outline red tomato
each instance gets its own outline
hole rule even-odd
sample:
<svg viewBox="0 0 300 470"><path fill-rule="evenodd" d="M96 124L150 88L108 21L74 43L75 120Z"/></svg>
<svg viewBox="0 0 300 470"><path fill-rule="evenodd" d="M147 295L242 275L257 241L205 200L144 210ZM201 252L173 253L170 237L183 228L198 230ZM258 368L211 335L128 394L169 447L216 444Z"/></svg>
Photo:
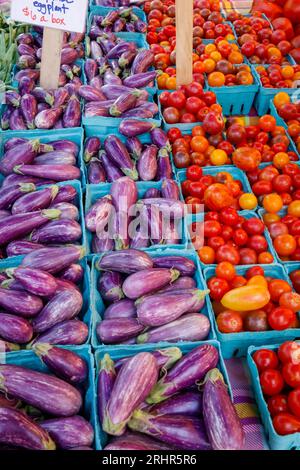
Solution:
<svg viewBox="0 0 300 470"><path fill-rule="evenodd" d="M159 99L161 104L164 108L169 106L169 98L171 93L167 91L163 91L159 97Z"/></svg>
<svg viewBox="0 0 300 470"><path fill-rule="evenodd" d="M174 127L169 130L167 134L168 138L169 139L171 143L173 143L178 139L182 137L182 134L179 128ZM161 98L161 95L160 96Z"/></svg>
<svg viewBox="0 0 300 470"><path fill-rule="evenodd" d="M263 393L268 396L272 396L276 395L280 393L284 386L284 382L283 378L281 374L278 370L274 369L266 369L261 373L260 377L260 381Z"/></svg>
<svg viewBox="0 0 300 470"><path fill-rule="evenodd" d="M276 353L272 350L265 349L256 350L252 357L260 373L265 370L268 369L277 369L279 363L278 360Z"/></svg>
<svg viewBox="0 0 300 470"><path fill-rule="evenodd" d="M243 327L243 323L241 315L237 312L228 310L219 314L216 321L217 321L218 328L221 333L237 333L242 331Z"/></svg>
<svg viewBox="0 0 300 470"><path fill-rule="evenodd" d="M247 233L249 235L262 235L264 231L264 227L265 229L263 222L259 219L255 217L253 217L249 219L245 219L245 220L243 224L243 228Z"/></svg>
<svg viewBox="0 0 300 470"><path fill-rule="evenodd" d="M211 210L222 210L227 207L231 206L233 204L234 200L228 189L227 189L225 185L219 183L215 183L210 186L205 192L204 198L206 206Z"/></svg>
<svg viewBox="0 0 300 470"><path fill-rule="evenodd" d="M250 279L255 276L264 276L264 269L262 267L258 266L254 266L254 267L249 268L246 273L246 279Z"/></svg>
<svg viewBox="0 0 300 470"><path fill-rule="evenodd" d="M296 417L289 413L279 413L278 415L274 417L273 422L274 427L276 432L280 435L287 435L295 433L300 431L300 420Z"/></svg>
<svg viewBox="0 0 300 470"><path fill-rule="evenodd" d="M296 319L296 313L291 310L286 308L278 307L277 306L268 316L268 321L271 328L279 331L287 329L291 327L293 327L292 326Z"/></svg>
<svg viewBox="0 0 300 470"><path fill-rule="evenodd" d="M202 169L198 166L196 165L192 165L187 169L186 174L187 179L191 180L192 181L199 181L199 180L203 173Z"/></svg>
<svg viewBox="0 0 300 470"><path fill-rule="evenodd" d="M163 116L165 120L168 124L175 124L179 122L180 118L180 114L178 109L174 107L167 107L163 112Z"/></svg>
<svg viewBox="0 0 300 470"><path fill-rule="evenodd" d="M278 350L278 356L280 360L283 364L290 362L297 364L300 364L300 345L294 341L287 341L280 345L280 346Z"/></svg>
<svg viewBox="0 0 300 470"><path fill-rule="evenodd" d="M248 236L245 230L241 229L238 229L233 232L233 240L237 246L244 246L247 244L248 240Z"/></svg>
<svg viewBox="0 0 300 470"><path fill-rule="evenodd" d="M216 269L216 276L219 278L224 279L227 281L231 281L235 278L236 274L236 272L235 267L230 263L225 261L220 263L219 263Z"/></svg>
<svg viewBox="0 0 300 470"><path fill-rule="evenodd" d="M256 253L260 254L261 253L267 251L268 247L267 241L266 240L264 236L260 235L255 235L251 236L248 242L248 247L256 251Z"/></svg>
<svg viewBox="0 0 300 470"><path fill-rule="evenodd" d="M197 122L197 120L195 116L193 114L189 113L185 113L181 116L180 123L192 123Z"/></svg>
<svg viewBox="0 0 300 470"><path fill-rule="evenodd" d="M300 363L298 364L294 364L290 362L283 366L282 373L285 381L290 387L295 388L300 387Z"/></svg>
<svg viewBox="0 0 300 470"><path fill-rule="evenodd" d="M222 236L225 241L229 241L232 237L234 232L233 231L232 227L228 226L223 226L222 232Z"/></svg>
<svg viewBox="0 0 300 470"><path fill-rule="evenodd" d="M169 106L174 107L180 110L184 108L186 103L186 98L184 93L180 91L175 91L169 94Z"/></svg>
<svg viewBox="0 0 300 470"><path fill-rule="evenodd" d="M188 97L188 99L186 101L186 109L188 113L197 114L200 109L205 106L205 102L199 98L195 96L191 96L193 97Z"/></svg>
<svg viewBox="0 0 300 470"><path fill-rule="evenodd" d="M271 300L278 303L280 296L284 293L293 291L290 285L287 281L280 279L272 279L268 284L268 288L271 296Z"/></svg>
<svg viewBox="0 0 300 470"><path fill-rule="evenodd" d="M288 410L288 401L286 395L281 394L270 397L267 402L269 411L272 417L273 417L280 413L289 411Z"/></svg>
<svg viewBox="0 0 300 470"><path fill-rule="evenodd" d="M226 280L215 277L212 277L208 282L208 287L210 290L210 296L213 300L220 301L225 294L230 290L230 286Z"/></svg>
<svg viewBox="0 0 300 470"><path fill-rule="evenodd" d="M240 261L240 256L239 252L235 247L231 246L227 243L222 246L219 247L216 254L216 259L217 263L219 263L223 261L226 261L234 265L238 265Z"/></svg>
<svg viewBox="0 0 300 470"><path fill-rule="evenodd" d="M279 305L283 307L288 308L296 312L300 311L300 295L294 292L288 292L281 295L279 301Z"/></svg>
<svg viewBox="0 0 300 470"><path fill-rule="evenodd" d="M185 87L186 95L189 97L195 96L201 98L203 97L203 86L196 82L192 82L192 83L188 85Z"/></svg>
<svg viewBox="0 0 300 470"><path fill-rule="evenodd" d="M239 221L239 217L238 212L234 209L229 207L222 210L222 212L220 214L220 219L222 223L229 226L233 226L237 225L238 221Z"/></svg>
<svg viewBox="0 0 300 470"><path fill-rule="evenodd" d="M248 248L241 248L239 252L240 256L240 264L242 265L246 265L257 264L258 261L256 252L252 249Z"/></svg>
<svg viewBox="0 0 300 470"><path fill-rule="evenodd" d="M288 405L293 414L299 418L300 418L300 388L297 388L289 393L288 398Z"/></svg>
<svg viewBox="0 0 300 470"><path fill-rule="evenodd" d="M205 220L204 225L204 237L206 238L210 238L216 236L221 235L222 230L222 226L221 225L218 221L210 220Z"/></svg>

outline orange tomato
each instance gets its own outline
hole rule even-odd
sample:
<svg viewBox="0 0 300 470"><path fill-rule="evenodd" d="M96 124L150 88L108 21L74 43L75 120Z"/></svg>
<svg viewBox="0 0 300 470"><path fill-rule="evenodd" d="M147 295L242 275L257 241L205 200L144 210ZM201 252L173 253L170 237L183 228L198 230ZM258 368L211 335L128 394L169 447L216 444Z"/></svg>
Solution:
<svg viewBox="0 0 300 470"><path fill-rule="evenodd" d="M164 73L161 73L157 78L157 82L159 89L166 89L166 82L168 78L170 78L168 74Z"/></svg>
<svg viewBox="0 0 300 470"><path fill-rule="evenodd" d="M208 43L205 47L205 54L211 55L210 54L218 49L216 48L215 44L211 43L209 45Z"/></svg>
<svg viewBox="0 0 300 470"><path fill-rule="evenodd" d="M238 311L240 312L252 310L257 310L262 308L269 303L270 299L270 294L267 288L263 286L259 285L247 285L242 287L231 290L225 294L221 300L222 305L228 309Z"/></svg>
<svg viewBox="0 0 300 470"><path fill-rule="evenodd" d="M263 206L266 211L271 213L275 213L279 212L282 208L283 207L283 203L281 198L278 194L274 193L265 196L263 200Z"/></svg>
<svg viewBox="0 0 300 470"><path fill-rule="evenodd" d="M215 260L215 253L213 249L211 247L207 246L203 246L202 248L198 250L198 255L200 259L201 262L205 264L213 264Z"/></svg>
<svg viewBox="0 0 300 470"><path fill-rule="evenodd" d="M269 252L263 252L258 255L258 263L261 264L270 264L274 263L274 259L273 255Z"/></svg>
<svg viewBox="0 0 300 470"><path fill-rule="evenodd" d="M243 62L243 56L240 52L236 51L234 51L230 53L228 57L229 62L231 62L233 64L242 64Z"/></svg>
<svg viewBox="0 0 300 470"><path fill-rule="evenodd" d="M279 215L275 213L265 213L263 216L263 220L266 225L270 225L272 223L280 221L280 219L281 219Z"/></svg>
<svg viewBox="0 0 300 470"><path fill-rule="evenodd" d="M290 256L296 249L297 248L297 244L295 239L292 235L288 234L284 234L276 237L273 242L274 246L275 249L279 256Z"/></svg>
<svg viewBox="0 0 300 470"><path fill-rule="evenodd" d="M227 157L228 159L226 152L223 150L217 149L213 151L210 156L210 160L213 165L218 166L224 165L227 161Z"/></svg>
<svg viewBox="0 0 300 470"><path fill-rule="evenodd" d="M239 71L236 76L237 82L239 85L252 85L254 81L254 79L251 73L249 72L243 71Z"/></svg>
<svg viewBox="0 0 300 470"><path fill-rule="evenodd" d="M261 286L267 289L268 288L268 284L264 276L258 275L256 275L249 279L249 280L247 283L247 285L254 285Z"/></svg>
<svg viewBox="0 0 300 470"><path fill-rule="evenodd" d="M239 204L242 210L252 210L256 208L258 203L257 199L255 195L251 193L244 193L239 199Z"/></svg>
<svg viewBox="0 0 300 470"><path fill-rule="evenodd" d="M210 73L214 71L216 66L216 64L214 60L209 58L210 59L205 59L203 62L204 69L205 73Z"/></svg>
<svg viewBox="0 0 300 470"><path fill-rule="evenodd" d="M219 62L217 61L222 60L222 56L220 52L216 51L214 51L210 54L210 58L214 60L215 62Z"/></svg>
<svg viewBox="0 0 300 470"><path fill-rule="evenodd" d="M293 78L294 74L294 70L292 66L285 66L281 69L281 73L284 79L289 79Z"/></svg>
<svg viewBox="0 0 300 470"><path fill-rule="evenodd" d="M192 131L192 135L193 137L198 136L205 136L205 132L202 126L196 126L194 127L193 127Z"/></svg>
<svg viewBox="0 0 300 470"><path fill-rule="evenodd" d="M298 200L294 200L296 201L291 202L288 207L288 211L287 211L289 215L296 217L300 217L300 201Z"/></svg>
<svg viewBox="0 0 300 470"><path fill-rule="evenodd" d="M172 76L174 77L168 77L166 81L166 89L171 90L175 90L176 88L176 77Z"/></svg>
<svg viewBox="0 0 300 470"><path fill-rule="evenodd" d="M191 143L191 147L193 151L203 153L208 149L209 145L209 144L208 140L204 137L200 135L198 136L192 137Z"/></svg>
<svg viewBox="0 0 300 470"><path fill-rule="evenodd" d="M290 162L290 159L288 154L284 152L279 152L274 156L273 161L273 163L276 168L281 169Z"/></svg>
<svg viewBox="0 0 300 470"><path fill-rule="evenodd" d="M219 87L224 86L225 82L225 76L223 73L219 72L213 72L209 74L208 78L208 82L209 86L214 87Z"/></svg>

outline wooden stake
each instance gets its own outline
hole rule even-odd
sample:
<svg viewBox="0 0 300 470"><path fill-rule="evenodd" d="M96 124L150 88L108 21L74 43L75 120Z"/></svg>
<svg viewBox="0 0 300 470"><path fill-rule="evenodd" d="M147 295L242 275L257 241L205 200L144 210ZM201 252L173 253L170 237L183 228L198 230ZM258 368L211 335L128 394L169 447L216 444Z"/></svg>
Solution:
<svg viewBox="0 0 300 470"><path fill-rule="evenodd" d="M193 0L176 0L176 79L177 87L191 83L193 80L193 63L192 59L193 47Z"/></svg>
<svg viewBox="0 0 300 470"><path fill-rule="evenodd" d="M61 58L61 54L63 37L64 32L60 30L46 27L45 26L43 34L42 55L41 65L40 80L41 87L48 89L58 89Z"/></svg>

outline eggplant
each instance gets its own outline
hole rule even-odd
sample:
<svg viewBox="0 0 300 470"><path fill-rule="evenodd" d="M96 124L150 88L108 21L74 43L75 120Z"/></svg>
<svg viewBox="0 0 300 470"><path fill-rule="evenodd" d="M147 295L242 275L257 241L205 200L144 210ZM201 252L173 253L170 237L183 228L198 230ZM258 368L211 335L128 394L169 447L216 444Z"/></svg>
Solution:
<svg viewBox="0 0 300 470"><path fill-rule="evenodd" d="M151 71L149 72L137 73L126 78L123 82L124 85L129 87L132 88L141 88L149 86L154 79L155 81L156 75L156 71Z"/></svg>
<svg viewBox="0 0 300 470"><path fill-rule="evenodd" d="M128 87L126 87L122 85L106 85L102 86L101 90L105 96L107 100L115 100L121 95L126 92L128 92L132 91L132 89Z"/></svg>
<svg viewBox="0 0 300 470"><path fill-rule="evenodd" d="M130 419L133 412L145 399L149 394L157 380L158 374L156 362L154 358L150 353L142 352L129 359L122 367L117 377L110 397L106 408L103 423L103 430L109 434L116 435L121 435L124 431L126 424Z"/></svg>
<svg viewBox="0 0 300 470"><path fill-rule="evenodd" d="M97 234L99 235L93 235L92 246L92 252L95 253L103 253L114 250L114 242L112 238L110 236L108 232L102 232Z"/></svg>
<svg viewBox="0 0 300 470"><path fill-rule="evenodd" d="M121 250L117 252L105 254L96 264L96 268L100 270L116 271L119 272L129 274L144 270L148 268L153 268L153 263L152 258L146 253L138 250L132 249L126 250Z"/></svg>
<svg viewBox="0 0 300 470"><path fill-rule="evenodd" d="M89 422L81 416L76 416L61 418L57 418L46 420L40 423L40 425L50 436L56 444L59 449L70 449L79 446L90 446L93 444L94 436L93 428Z"/></svg>
<svg viewBox="0 0 300 470"><path fill-rule="evenodd" d="M106 407L111 395L116 378L116 373L113 360L110 358L109 354L104 354L103 358L100 362L99 372L97 386L97 394L98 414L101 425L104 419Z"/></svg>
<svg viewBox="0 0 300 470"><path fill-rule="evenodd" d="M144 326L139 323L135 318L116 318L114 319L110 319L99 322L96 328L97 337L99 341L105 344L118 344L129 339L134 338L141 332L144 330Z"/></svg>
<svg viewBox="0 0 300 470"><path fill-rule="evenodd" d="M88 337L88 329L87 325L83 322L75 319L76 320L67 320L57 324L50 328L44 333L40 335L34 340L33 344L44 343L59 345L79 345L83 344L87 341Z"/></svg>
<svg viewBox="0 0 300 470"><path fill-rule="evenodd" d="M104 449L105 450L113 451L118 450L122 451L127 450L139 451L160 450L171 450L173 449L169 446L148 436L137 433L126 431L122 436L114 438L108 443Z"/></svg>
<svg viewBox="0 0 300 470"><path fill-rule="evenodd" d="M208 371L216 367L219 360L219 354L217 349L213 345L205 344L197 347L188 353L181 359L177 363L165 376L160 379L151 392L146 401L150 404L160 403L176 393L193 385L203 379Z"/></svg>
<svg viewBox="0 0 300 470"><path fill-rule="evenodd" d="M0 209L0 220L10 216L11 214L12 213L8 210Z"/></svg>
<svg viewBox="0 0 300 470"><path fill-rule="evenodd" d="M0 305L8 311L15 314L25 318L30 318L36 316L41 311L43 307L43 303L41 299L34 295L28 293L10 289L0 288Z"/></svg>
<svg viewBox="0 0 300 470"><path fill-rule="evenodd" d="M88 373L87 363L77 354L71 351L48 344L39 342L33 345L33 350L35 353L50 370L57 376L73 384L82 383L87 379Z"/></svg>
<svg viewBox="0 0 300 470"><path fill-rule="evenodd" d="M57 283L55 278L51 274L41 270L37 269L33 269L29 267L24 267L20 266L13 270L13 277L20 282L25 289L29 292L36 295L48 297L53 296L57 288Z"/></svg>
<svg viewBox="0 0 300 470"><path fill-rule="evenodd" d="M141 410L136 410L133 415L128 424L130 429L136 431L144 433L159 439L166 444L173 445L176 449L191 450L211 450L211 448L206 432L203 420L204 419L177 414L155 416Z"/></svg>
<svg viewBox="0 0 300 470"><path fill-rule="evenodd" d="M64 186L59 186L58 194L56 196L51 203L55 204L65 202L73 202L77 195L77 190L71 185L62 185Z"/></svg>
<svg viewBox="0 0 300 470"><path fill-rule="evenodd" d="M150 293L153 293L161 287L163 287L175 281L180 275L179 271L171 269L161 268L163 269L151 268L129 275L123 284L122 288L124 293L127 298L132 299L136 299Z"/></svg>
<svg viewBox="0 0 300 470"><path fill-rule="evenodd" d="M154 62L154 55L152 51L145 49L141 49L139 53L136 56L131 67L131 74L134 75L146 72L153 64Z"/></svg>
<svg viewBox="0 0 300 470"><path fill-rule="evenodd" d="M41 333L47 330L56 324L66 320L71 320L79 314L82 308L83 302L81 293L75 289L68 289L55 294L51 299L34 319L32 325L35 333Z"/></svg>
<svg viewBox="0 0 300 470"><path fill-rule="evenodd" d="M138 336L137 343L157 343L161 341L175 342L182 341L201 341L207 338L210 330L210 324L209 320L205 315L196 313L185 314L185 315L178 319L165 325L154 328Z"/></svg>
<svg viewBox="0 0 300 470"><path fill-rule="evenodd" d="M62 139L61 140L53 141L51 142L51 146L53 151L60 151L74 154L76 157L79 153L79 148L77 144L70 140Z"/></svg>
<svg viewBox="0 0 300 470"><path fill-rule="evenodd" d="M50 222L49 222L43 227L33 230L30 236L30 238L33 242L49 244L56 244L73 243L81 239L82 234L82 230L80 225L77 221L68 219L62 219Z"/></svg>
<svg viewBox="0 0 300 470"><path fill-rule="evenodd" d="M161 193L159 189L155 188L149 188L144 195L144 197L145 199L150 198L157 198L161 197Z"/></svg>
<svg viewBox="0 0 300 470"><path fill-rule="evenodd" d="M46 153L35 158L33 164L36 165L57 165L55 164L62 165L76 165L77 160L76 159L76 158L73 154L65 152L59 151L54 151L52 152Z"/></svg>
<svg viewBox="0 0 300 470"><path fill-rule="evenodd" d="M88 166L87 172L88 176L88 182L91 184L96 184L105 183L106 181L106 173L101 162L98 158L92 158Z"/></svg>
<svg viewBox="0 0 300 470"><path fill-rule="evenodd" d="M21 403L20 401L12 397L7 396L4 394L0 393L0 405L1 409L3 407L16 409L16 408L20 407Z"/></svg>
<svg viewBox="0 0 300 470"><path fill-rule="evenodd" d="M196 288L196 281L191 277L187 276L184 276L180 277L169 286L167 286L159 290L157 293L162 294L171 292L175 290L177 291L181 289L192 289Z"/></svg>
<svg viewBox="0 0 300 470"><path fill-rule="evenodd" d="M59 210L61 214L60 217L61 219L65 219L77 221L79 220L79 209L73 204L71 204L66 202L62 202L60 203L53 204L48 208L52 209Z"/></svg>
<svg viewBox="0 0 300 470"><path fill-rule="evenodd" d="M122 290L122 284L123 280L121 274L116 272L110 272L105 272L99 277L97 285L99 293L105 301L114 302L120 300L125 296Z"/></svg>
<svg viewBox="0 0 300 470"><path fill-rule="evenodd" d="M214 450L241 450L245 442L245 437L243 429L235 408L231 401L222 375L218 369L211 369L206 375L204 383L203 398L203 414L207 432L211 445Z"/></svg>
<svg viewBox="0 0 300 470"><path fill-rule="evenodd" d="M153 118L154 115L150 109L150 105L148 109L140 107L133 108L127 111L122 115L123 119L134 118L145 119L149 119Z"/></svg>
<svg viewBox="0 0 300 470"><path fill-rule="evenodd" d="M20 109L16 109L11 112L9 120L9 128L12 130L26 130L27 128Z"/></svg>
<svg viewBox="0 0 300 470"><path fill-rule="evenodd" d="M104 145L106 153L116 166L119 167L122 172L133 180L137 180L138 178L137 172L127 150L125 146L117 136L109 135L105 141Z"/></svg>
<svg viewBox="0 0 300 470"><path fill-rule="evenodd" d="M69 98L69 94L66 88L59 88L58 89L54 91L54 107L59 107L65 105Z"/></svg>
<svg viewBox="0 0 300 470"><path fill-rule="evenodd" d="M185 207L183 202L176 199L156 198L152 198L148 199L142 199L142 203L148 206L156 206L165 217L171 217L177 219L184 217L185 211Z"/></svg>
<svg viewBox="0 0 300 470"><path fill-rule="evenodd" d="M109 117L109 107L111 106L112 102L113 101L106 101L100 102L96 101L98 102L91 102L86 104L84 110L85 108L85 116L88 117L94 117L98 116L103 117Z"/></svg>
<svg viewBox="0 0 300 470"><path fill-rule="evenodd" d="M61 56L61 64L73 64L78 58L78 54L76 50L71 47L65 47L62 49Z"/></svg>
<svg viewBox="0 0 300 470"><path fill-rule="evenodd" d="M81 174L80 169L72 165L26 165L22 164L14 167L14 172L18 174L33 176L40 178L50 178L55 181L59 182L63 181L70 180L80 179Z"/></svg>
<svg viewBox="0 0 300 470"><path fill-rule="evenodd" d="M135 249L149 248L150 242L148 235L148 220L145 226L145 231L143 227L144 223L139 226L136 230L135 234L131 239L130 244L130 248Z"/></svg>
<svg viewBox="0 0 300 470"><path fill-rule="evenodd" d="M95 233L97 229L100 233L102 229L104 229L108 222L110 218L112 211L112 197L109 195L97 200L90 208L87 213L85 217L85 224L88 230Z"/></svg>
<svg viewBox="0 0 300 470"><path fill-rule="evenodd" d="M152 354L156 360L157 366L160 370L162 374L165 374L167 370L171 368L182 356L181 350L176 347L171 347L165 349L152 351ZM128 356L118 360L115 364L116 371L118 372L122 366L128 359Z"/></svg>
<svg viewBox="0 0 300 470"><path fill-rule="evenodd" d="M114 72L109 68L105 71L103 81L105 85L122 85L122 81L121 78L114 74Z"/></svg>
<svg viewBox="0 0 300 470"><path fill-rule="evenodd" d="M97 74L97 62L93 59L88 58L85 60L84 67L84 71L88 81L89 83Z"/></svg>
<svg viewBox="0 0 300 470"><path fill-rule="evenodd" d="M156 125L151 122L137 119L123 119L119 127L119 132L125 136L128 137L133 137L146 133L150 132L152 129L156 127Z"/></svg>
<svg viewBox="0 0 300 470"><path fill-rule="evenodd" d="M110 108L110 115L115 117L119 117L124 113L130 109L134 108L137 101L140 95L140 91L137 91L133 90L129 92L125 92L118 97Z"/></svg>
<svg viewBox="0 0 300 470"><path fill-rule="evenodd" d="M84 271L83 267L79 264L77 264L73 263L58 274L59 277L64 280L70 281L76 284L80 283L82 280L84 275Z"/></svg>
<svg viewBox="0 0 300 470"><path fill-rule="evenodd" d="M58 120L61 116L63 112L63 108L62 106L57 108L46 109L38 113L35 118L35 126L39 129L49 129L53 128Z"/></svg>
<svg viewBox="0 0 300 470"><path fill-rule="evenodd" d="M14 241L9 243L6 248L6 252L8 257L15 256L24 255L36 250L44 247L43 245L34 243L33 242L25 241L19 240L21 241Z"/></svg>
<svg viewBox="0 0 300 470"><path fill-rule="evenodd" d="M160 180L164 178L171 179L172 179L172 168L170 159L169 155L166 151L162 150L160 150L158 154L158 163L157 180Z"/></svg>
<svg viewBox="0 0 300 470"><path fill-rule="evenodd" d="M56 196L59 190L58 186L54 185L54 186L37 191L30 194L26 194L21 197L19 197L12 207L12 214L18 214L32 212L43 209L46 209L50 205L52 201Z"/></svg>
<svg viewBox="0 0 300 470"><path fill-rule="evenodd" d="M99 90L90 85L82 85L79 90L79 96L83 98L87 102L91 101L92 102L97 101L101 102L102 101L106 101L106 98L104 94Z"/></svg>
<svg viewBox="0 0 300 470"><path fill-rule="evenodd" d="M136 318L137 314L136 313L136 308L134 302L134 301L127 299L123 299L118 301L117 301L110 305L104 312L103 316L105 320L115 319L122 318Z"/></svg>
<svg viewBox="0 0 300 470"><path fill-rule="evenodd" d="M33 130L35 127L35 116L36 116L38 112L37 107L37 101L35 98L32 94L24 94L21 99L20 106L21 111L25 122L28 129Z"/></svg>
<svg viewBox="0 0 300 470"><path fill-rule="evenodd" d="M18 108L20 105L21 97L17 91L12 90L8 90L5 94L5 104L8 105Z"/></svg>
<svg viewBox="0 0 300 470"><path fill-rule="evenodd" d="M42 102L48 104L49 106L53 106L54 102L54 96L52 91L48 91L40 87L35 87L32 91L32 95L35 97L38 102Z"/></svg>
<svg viewBox="0 0 300 470"><path fill-rule="evenodd" d="M24 344L29 342L32 338L33 334L33 330L28 320L24 318L20 318L14 315L9 314L0 312L0 336L3 340L19 344Z"/></svg>
<svg viewBox="0 0 300 470"><path fill-rule="evenodd" d="M102 151L100 156L101 162L103 165L106 174L107 180L108 182L112 182L117 180L123 176L122 172L117 166L113 164L111 160L106 153L106 152Z"/></svg>
<svg viewBox="0 0 300 470"><path fill-rule="evenodd" d="M45 373L35 371L24 367L13 365L0 365L0 389L33 406L47 413L58 416L71 416L78 413L82 405L82 398L80 392L73 386L60 379Z"/></svg>
<svg viewBox="0 0 300 470"><path fill-rule="evenodd" d="M75 94L70 98L66 107L64 111L63 118L63 126L66 128L80 127L81 119L81 113L80 102Z"/></svg>
<svg viewBox="0 0 300 470"><path fill-rule="evenodd" d="M33 192L36 189L34 184L32 183L18 183L15 185L13 185L9 187L5 187L0 190L0 210L7 209L9 209L12 204L18 199L20 199L22 195ZM11 215L10 212L9 215Z"/></svg>
<svg viewBox="0 0 300 470"><path fill-rule="evenodd" d="M83 257L84 251L82 247L74 245L67 246L61 247L56 247L42 248L33 252L27 254L22 261L21 265L24 266L40 269L49 272L53 274L57 273L70 266L72 263L77 262Z"/></svg>
<svg viewBox="0 0 300 470"><path fill-rule="evenodd" d="M162 190L161 188L162 197L168 199L175 199L179 200L180 194L179 188L176 182L175 181L170 179L164 178L162 182Z"/></svg>
<svg viewBox="0 0 300 470"><path fill-rule="evenodd" d="M113 219L113 234L115 241L115 246L117 250L123 250L129 247L130 240L129 237L129 231L130 213L137 200L137 190L135 182L129 177L123 177L112 183L111 190L112 201L116 212Z"/></svg>
<svg viewBox="0 0 300 470"><path fill-rule="evenodd" d="M187 391L185 392L179 393L160 403L151 407L149 411L152 415L164 415L181 414L185 416L201 416L203 412L203 396L201 392Z"/></svg>
<svg viewBox="0 0 300 470"><path fill-rule="evenodd" d="M55 450L56 447L49 435L41 426L32 420L24 413L10 408L0 407L0 440L1 444L6 444L33 450Z"/></svg>
<svg viewBox="0 0 300 470"><path fill-rule="evenodd" d="M16 146L17 147L13 147L6 151L3 157L0 161L0 170L4 175L8 175L13 172L14 167L18 165L25 164L30 164L36 156L39 148L39 140L32 140Z"/></svg>
<svg viewBox="0 0 300 470"><path fill-rule="evenodd" d="M6 176L2 184L2 189L7 188L13 186L15 186L20 183L31 183L36 185L34 186L39 186L41 183L44 184L45 180L43 180L36 178L28 176L19 175L15 174L11 174L7 176Z"/></svg>
<svg viewBox="0 0 300 470"><path fill-rule="evenodd" d="M87 164L94 156L95 158L101 149L101 142L99 138L97 137L91 137L86 140L84 150L84 160Z"/></svg>
<svg viewBox="0 0 300 470"><path fill-rule="evenodd" d="M160 128L154 128L150 133L151 139L153 144L157 146L159 149L163 149L167 151L167 152L171 152L172 148L169 140L166 133Z"/></svg>
<svg viewBox="0 0 300 470"><path fill-rule="evenodd" d="M124 52L132 50L136 51L136 44L132 42L127 42L123 41L113 47L108 53L107 55L107 59L118 59Z"/></svg>
<svg viewBox="0 0 300 470"><path fill-rule="evenodd" d="M157 172L157 146L151 145L144 150L138 161L137 167L138 171L139 177L142 181L149 181L154 180Z"/></svg>
<svg viewBox="0 0 300 470"><path fill-rule="evenodd" d="M131 156L136 160L137 160L141 157L143 149L143 146L139 139L136 137L132 137L127 139L126 140L126 147Z"/></svg>
<svg viewBox="0 0 300 470"><path fill-rule="evenodd" d="M180 272L182 276L193 276L196 270L196 266L193 261L183 256L164 256L160 257L153 257L153 263L154 267L165 268L172 268L176 269Z"/></svg>

